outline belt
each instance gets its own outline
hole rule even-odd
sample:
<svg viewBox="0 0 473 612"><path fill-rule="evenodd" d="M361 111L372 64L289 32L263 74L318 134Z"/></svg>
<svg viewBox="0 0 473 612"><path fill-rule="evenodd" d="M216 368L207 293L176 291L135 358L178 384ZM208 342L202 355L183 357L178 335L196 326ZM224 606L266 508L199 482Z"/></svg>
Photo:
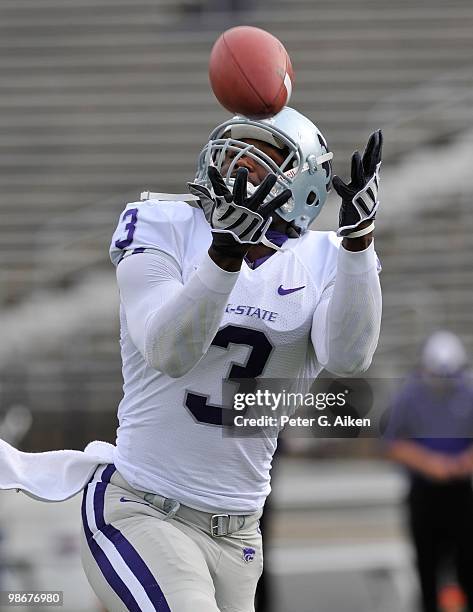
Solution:
<svg viewBox="0 0 473 612"><path fill-rule="evenodd" d="M198 525L205 528L212 537L217 537L226 536L239 531L246 525L247 519L255 515L213 514L193 509L188 507L173 499L150 493L144 493L143 499L167 514L163 520L168 520L176 516L186 519L194 523L200 518L204 519L204 525Z"/></svg>
<svg viewBox="0 0 473 612"><path fill-rule="evenodd" d="M247 515L240 515L221 513L214 514L194 509L180 503L179 501L156 494L135 489L125 481L117 470L111 478L111 482L129 491L160 510L166 514L163 520L168 520L176 516L192 523L205 531L211 536L216 538L233 534L239 531L245 527L250 528L256 525L261 515L261 511Z"/></svg>

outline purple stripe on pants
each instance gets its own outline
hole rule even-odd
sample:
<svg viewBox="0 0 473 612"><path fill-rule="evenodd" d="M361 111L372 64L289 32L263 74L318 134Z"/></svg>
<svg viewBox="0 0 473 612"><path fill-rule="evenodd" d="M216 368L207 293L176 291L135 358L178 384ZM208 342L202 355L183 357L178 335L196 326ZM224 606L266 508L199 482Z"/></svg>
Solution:
<svg viewBox="0 0 473 612"><path fill-rule="evenodd" d="M115 471L115 466L111 464L104 470L101 481L95 485L94 504L95 519L97 527L109 540L115 547L129 568L141 584L157 612L171 612L164 595L153 575L137 551L118 529L105 522L104 513L105 492L111 477Z"/></svg>
<svg viewBox="0 0 473 612"><path fill-rule="evenodd" d="M104 552L93 538L93 534L90 529L88 524L86 510L86 499L88 491L88 485L84 491L81 510L84 529L89 548L97 564L109 585L117 595L123 602L130 612L141 612L138 604L128 588L114 569Z"/></svg>

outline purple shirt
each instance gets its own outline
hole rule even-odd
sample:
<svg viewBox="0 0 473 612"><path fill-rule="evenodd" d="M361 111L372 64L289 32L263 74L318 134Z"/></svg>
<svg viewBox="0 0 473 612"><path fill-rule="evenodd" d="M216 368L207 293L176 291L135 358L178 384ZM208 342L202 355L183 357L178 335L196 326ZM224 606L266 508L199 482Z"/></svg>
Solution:
<svg viewBox="0 0 473 612"><path fill-rule="evenodd" d="M473 444L473 388L470 381L462 376L446 379L428 379L420 374L414 374L409 378L396 397L392 405L384 438L389 441L404 439L411 439L431 450L454 455L461 453Z"/></svg>

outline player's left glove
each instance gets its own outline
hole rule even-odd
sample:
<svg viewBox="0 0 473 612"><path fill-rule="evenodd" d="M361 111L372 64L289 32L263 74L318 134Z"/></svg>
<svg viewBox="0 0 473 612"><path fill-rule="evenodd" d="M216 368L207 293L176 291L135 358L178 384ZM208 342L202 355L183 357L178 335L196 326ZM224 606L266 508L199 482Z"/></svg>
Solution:
<svg viewBox="0 0 473 612"><path fill-rule="evenodd" d="M335 190L342 199L342 203L339 215L339 228L336 235L351 238L359 237L371 232L374 228L374 220L378 206L379 173L381 164L382 147L383 139L381 130L377 130L370 136L362 158L357 150L353 155L351 166L351 182L346 184L337 176L333 177L332 183Z"/></svg>

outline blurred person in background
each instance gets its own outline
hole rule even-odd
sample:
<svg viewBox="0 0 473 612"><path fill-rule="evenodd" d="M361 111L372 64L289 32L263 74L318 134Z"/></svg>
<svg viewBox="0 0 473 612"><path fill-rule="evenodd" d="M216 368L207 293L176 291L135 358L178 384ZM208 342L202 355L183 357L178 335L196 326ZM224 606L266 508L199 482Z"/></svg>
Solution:
<svg viewBox="0 0 473 612"><path fill-rule="evenodd" d="M453 562L457 577L468 601L468 611L473 612L473 492L471 478L473 471L473 388L466 375L467 357L463 344L457 336L447 331L438 331L429 337L422 351L420 368L410 376L395 398L391 408L386 433L388 457L406 467L409 473L410 489L407 500L410 531L415 549L424 612L438 612L440 577L443 569Z"/></svg>

